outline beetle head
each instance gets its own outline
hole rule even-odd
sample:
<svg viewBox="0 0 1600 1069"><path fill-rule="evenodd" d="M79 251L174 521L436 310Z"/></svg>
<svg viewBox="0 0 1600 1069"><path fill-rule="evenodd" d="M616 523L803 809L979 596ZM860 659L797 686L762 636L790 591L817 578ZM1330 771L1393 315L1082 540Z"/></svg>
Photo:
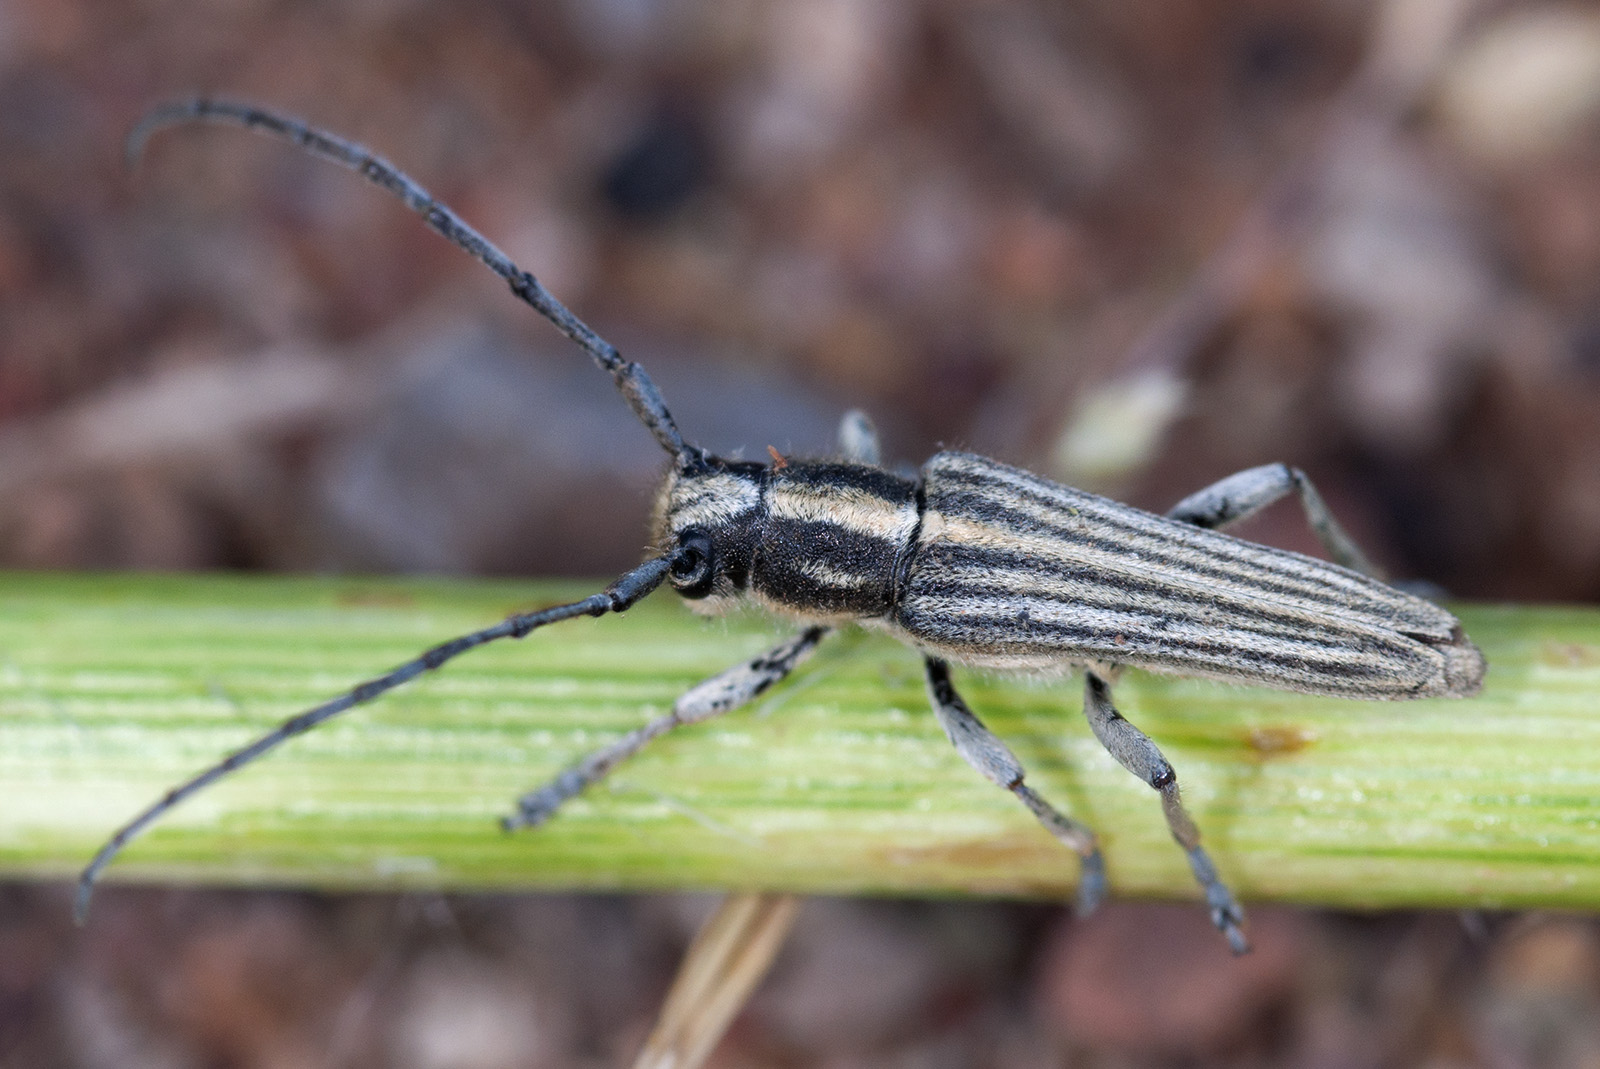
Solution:
<svg viewBox="0 0 1600 1069"><path fill-rule="evenodd" d="M728 610L745 590L749 575L754 541L763 506L763 491L767 469L760 464L707 459L701 464L675 466L658 496L653 532L655 552L672 560L667 580L698 611L712 613Z"/></svg>

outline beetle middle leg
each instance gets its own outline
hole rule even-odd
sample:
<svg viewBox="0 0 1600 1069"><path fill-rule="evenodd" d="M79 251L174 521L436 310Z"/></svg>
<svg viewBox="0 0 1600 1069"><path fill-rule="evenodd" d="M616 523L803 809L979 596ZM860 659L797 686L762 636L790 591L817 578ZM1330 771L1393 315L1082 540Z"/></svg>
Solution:
<svg viewBox="0 0 1600 1069"><path fill-rule="evenodd" d="M1383 575L1337 522L1310 480L1300 469L1277 463L1249 469L1231 475L1184 498L1167 513L1167 517L1207 528L1220 529L1246 518L1292 492L1298 494L1309 525L1336 563L1374 578L1383 579Z"/></svg>
<svg viewBox="0 0 1600 1069"><path fill-rule="evenodd" d="M1085 714L1095 735L1120 764L1161 794L1164 815L1173 837L1186 852L1192 872L1203 889L1213 922L1224 935L1236 955L1248 951L1249 947L1242 930L1243 912L1219 877L1213 863L1200 845L1200 832L1180 801L1176 773L1152 740L1123 717L1112 703L1109 683L1093 670L1087 670L1085 691Z"/></svg>
<svg viewBox="0 0 1600 1069"><path fill-rule="evenodd" d="M514 813L501 820L505 830L537 826L550 818L561 805L608 775L617 764L641 750L647 742L679 726L704 721L743 706L780 681L809 656L831 628L816 625L760 655L701 682L681 696L670 711L580 759L544 785L520 797Z"/></svg>
<svg viewBox="0 0 1600 1069"><path fill-rule="evenodd" d="M1055 837L1080 855L1082 867L1075 908L1080 915L1090 913L1103 898L1106 888L1104 866L1095 835L1087 826L1062 814L1024 783L1025 769L1009 748L974 715L956 691L950 679L948 663L938 658L924 657L929 694L936 714L947 736L963 758L989 780L1013 793Z"/></svg>

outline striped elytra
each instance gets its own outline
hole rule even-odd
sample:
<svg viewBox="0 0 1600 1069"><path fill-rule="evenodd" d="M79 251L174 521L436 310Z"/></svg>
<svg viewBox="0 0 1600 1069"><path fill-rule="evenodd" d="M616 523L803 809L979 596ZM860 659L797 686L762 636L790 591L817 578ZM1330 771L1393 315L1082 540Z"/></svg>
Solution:
<svg viewBox="0 0 1600 1069"><path fill-rule="evenodd" d="M1470 695L1482 685L1483 659L1450 612L1350 569L1139 510L978 456L945 452L923 467L925 508L913 561L894 621L917 646L953 661L999 668L1045 668L1066 663L1124 664L1153 671L1261 684L1287 690L1372 699Z"/></svg>

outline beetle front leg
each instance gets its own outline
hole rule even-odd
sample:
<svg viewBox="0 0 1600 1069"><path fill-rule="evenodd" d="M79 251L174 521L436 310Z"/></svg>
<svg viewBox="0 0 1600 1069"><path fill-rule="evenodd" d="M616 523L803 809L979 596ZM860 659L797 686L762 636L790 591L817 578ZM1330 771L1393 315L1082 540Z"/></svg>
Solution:
<svg viewBox="0 0 1600 1069"><path fill-rule="evenodd" d="M1192 872L1203 889L1213 922L1226 938L1235 954L1247 953L1249 946L1242 929L1243 912L1219 877L1210 858L1200 846L1200 834L1192 819L1182 805L1175 771L1150 738L1120 715L1112 704L1109 683L1090 669L1086 674L1085 713L1097 738L1120 764L1161 794L1164 815L1172 835L1187 854Z"/></svg>
<svg viewBox="0 0 1600 1069"><path fill-rule="evenodd" d="M1098 906L1106 891L1104 866L1095 835L1088 827L1062 814L1024 783L1025 770L1011 750L973 714L953 687L946 661L926 656L925 665L929 694L936 714L947 736L963 758L989 780L1013 793L1056 838L1080 855L1081 871L1076 907L1078 915L1086 915Z"/></svg>
<svg viewBox="0 0 1600 1069"><path fill-rule="evenodd" d="M761 655L697 684L676 701L671 711L578 760L546 784L520 797L515 812L501 821L506 830L537 826L550 818L561 805L605 777L618 764L639 751L649 741L677 727L707 720L745 705L785 677L810 654L831 628L816 625Z"/></svg>
<svg viewBox="0 0 1600 1069"><path fill-rule="evenodd" d="M1227 477L1183 499L1165 514L1170 518L1207 528L1220 529L1244 519L1280 499L1292 491L1298 494L1309 525L1336 563L1374 578L1383 579L1383 575L1337 522L1309 479L1302 470L1280 463L1245 470Z"/></svg>

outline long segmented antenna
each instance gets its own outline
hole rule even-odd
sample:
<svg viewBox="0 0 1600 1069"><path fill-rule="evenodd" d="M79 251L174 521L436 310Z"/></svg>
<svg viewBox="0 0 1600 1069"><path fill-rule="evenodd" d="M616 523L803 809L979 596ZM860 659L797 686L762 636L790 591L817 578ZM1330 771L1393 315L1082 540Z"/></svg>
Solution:
<svg viewBox="0 0 1600 1069"><path fill-rule="evenodd" d="M295 736L302 734L352 707L363 704L476 647L506 637L521 638L540 626L583 615L598 616L625 610L659 586L674 561L671 557L655 557L615 580L604 591L572 603L511 616L496 625L445 642L400 665L383 676L364 682L338 697L294 717L175 788L124 825L103 845L80 875L73 913L79 925L85 921L96 880L101 872L128 843L181 801Z"/></svg>
<svg viewBox="0 0 1600 1069"><path fill-rule="evenodd" d="M628 360L546 290L540 282L397 167L361 145L313 127L297 119L239 102L199 98L162 105L148 113L127 136L126 153L130 166L137 163L150 136L164 127L192 121L212 121L262 131L291 142L313 155L344 166L398 197L435 231L481 261L505 281L516 296L535 309L594 359L613 379L628 405L683 471L702 466L705 453L686 442L667 409L661 395L642 367Z"/></svg>

